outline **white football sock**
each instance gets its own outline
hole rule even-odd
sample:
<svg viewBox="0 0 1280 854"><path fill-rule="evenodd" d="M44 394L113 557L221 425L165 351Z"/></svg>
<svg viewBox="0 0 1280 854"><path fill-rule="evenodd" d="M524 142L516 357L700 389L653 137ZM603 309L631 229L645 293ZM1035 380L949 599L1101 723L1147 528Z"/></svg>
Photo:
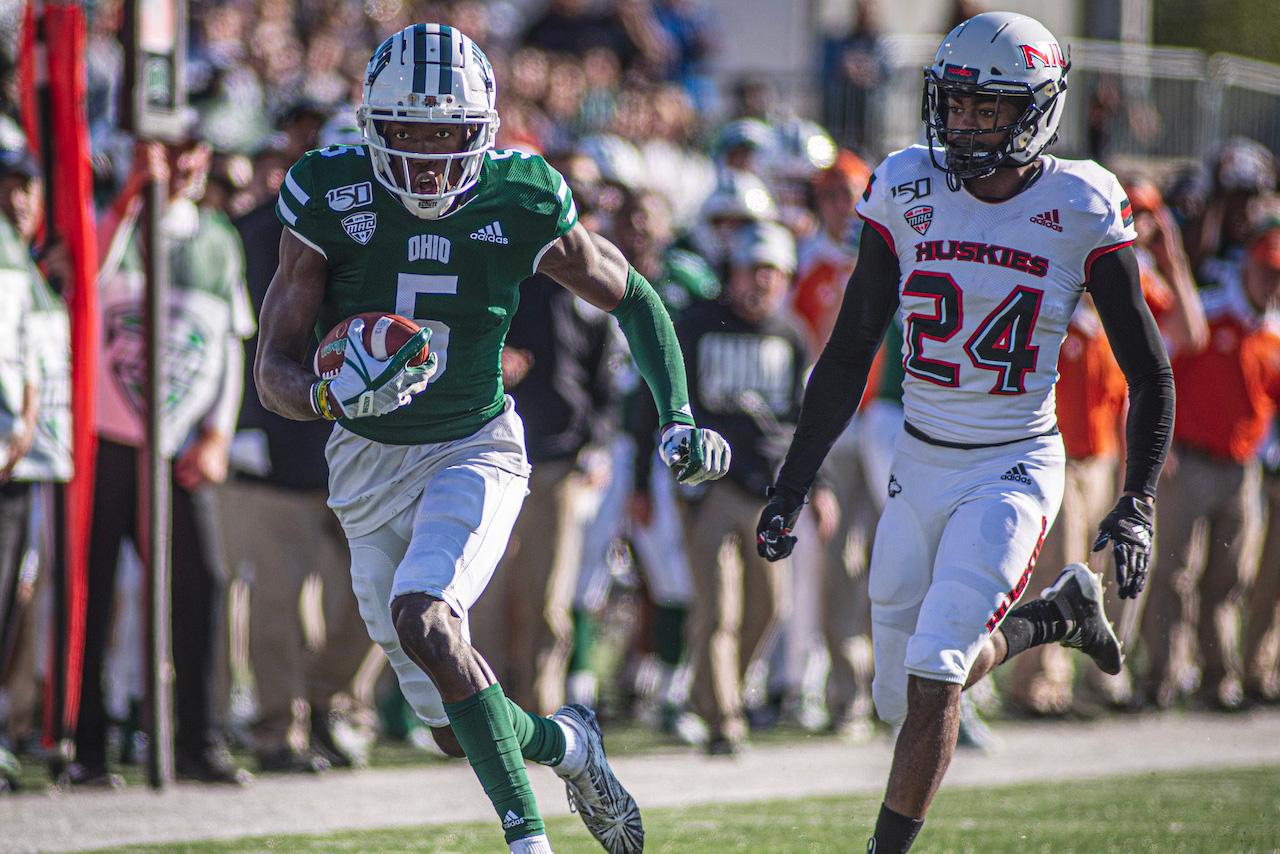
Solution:
<svg viewBox="0 0 1280 854"><path fill-rule="evenodd" d="M675 666L659 661L657 665L657 675L655 695L660 705L666 705L670 700L675 674Z"/></svg>
<svg viewBox="0 0 1280 854"><path fill-rule="evenodd" d="M585 768L587 757L587 745L585 737L575 726L553 717L565 736L566 744L564 759L553 768L559 777L572 777L581 773Z"/></svg>
<svg viewBox="0 0 1280 854"><path fill-rule="evenodd" d="M594 672L588 670L571 672L567 677L566 686L567 701L592 707L596 705L598 689L598 681Z"/></svg>
<svg viewBox="0 0 1280 854"><path fill-rule="evenodd" d="M555 854L545 833L523 838L512 841L509 845L510 854Z"/></svg>

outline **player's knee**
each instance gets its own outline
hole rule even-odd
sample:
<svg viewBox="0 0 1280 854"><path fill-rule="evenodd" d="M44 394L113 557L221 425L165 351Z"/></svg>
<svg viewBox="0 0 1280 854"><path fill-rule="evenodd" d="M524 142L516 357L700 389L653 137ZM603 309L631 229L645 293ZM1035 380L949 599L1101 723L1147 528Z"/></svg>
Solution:
<svg viewBox="0 0 1280 854"><path fill-rule="evenodd" d="M454 758L465 758L465 752L450 726L431 727L430 732L437 746L448 756Z"/></svg>
<svg viewBox="0 0 1280 854"><path fill-rule="evenodd" d="M910 712L930 717L941 714L953 703L958 704L962 686L955 683L911 675L907 683L907 707Z"/></svg>
<svg viewBox="0 0 1280 854"><path fill-rule="evenodd" d="M460 622L453 614L447 603L423 593L401 595L393 600L391 606L392 619L401 646L411 658L415 659L430 671L435 663L456 659L459 647L465 643Z"/></svg>

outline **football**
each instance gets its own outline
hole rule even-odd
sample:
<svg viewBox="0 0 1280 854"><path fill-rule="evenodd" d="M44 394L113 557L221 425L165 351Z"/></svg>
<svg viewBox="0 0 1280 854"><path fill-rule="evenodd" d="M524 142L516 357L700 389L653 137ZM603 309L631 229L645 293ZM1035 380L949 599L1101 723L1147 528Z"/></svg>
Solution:
<svg viewBox="0 0 1280 854"><path fill-rule="evenodd" d="M339 322L328 332L320 343L313 360L313 369L316 375L323 378L334 376L342 366L347 339L348 326L353 319L360 318L365 322L363 337L366 350L375 359L386 360L395 354L421 328L414 321L399 315L376 312L365 312ZM428 344L408 364L412 366L422 365L428 358L430 349Z"/></svg>

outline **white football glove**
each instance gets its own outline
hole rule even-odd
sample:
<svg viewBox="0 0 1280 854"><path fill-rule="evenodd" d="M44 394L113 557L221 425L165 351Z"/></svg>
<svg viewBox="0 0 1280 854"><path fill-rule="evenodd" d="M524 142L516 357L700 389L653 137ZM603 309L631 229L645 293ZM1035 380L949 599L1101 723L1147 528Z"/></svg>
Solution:
<svg viewBox="0 0 1280 854"><path fill-rule="evenodd" d="M313 386L313 402L318 413L327 418L357 418L382 416L408 404L414 396L424 390L438 369L437 354L431 353L423 366L408 367L408 362L419 353L429 340L431 333L429 328L422 328L389 359L379 361L369 354L363 343L364 319L356 318L349 323L343 365L336 375Z"/></svg>
<svg viewBox="0 0 1280 854"><path fill-rule="evenodd" d="M731 450L726 440L714 430L676 424L668 427L663 433L659 443L659 452L664 463L676 473L677 482L692 485L721 478L730 470Z"/></svg>

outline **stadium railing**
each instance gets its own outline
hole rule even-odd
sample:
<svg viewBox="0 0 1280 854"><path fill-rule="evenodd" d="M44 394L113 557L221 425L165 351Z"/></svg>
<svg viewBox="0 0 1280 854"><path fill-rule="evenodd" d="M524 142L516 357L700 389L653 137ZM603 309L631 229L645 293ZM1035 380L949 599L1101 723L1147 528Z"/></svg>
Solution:
<svg viewBox="0 0 1280 854"><path fill-rule="evenodd" d="M1256 139L1275 152L1280 152L1280 65L1224 54L1210 54L1194 49L1073 38L1070 42L1072 64L1068 102L1055 151L1067 156L1084 156L1088 150L1090 104L1099 86L1114 88L1118 96L1109 126L1108 155L1170 161L1202 159L1227 137L1242 135ZM874 157L922 140L920 114L922 67L932 60L940 34L887 35L885 54L891 63L888 84L878 88L872 111L864 118L854 110L835 110L849 124L866 121L866 125L828 128L840 140L864 138L864 153ZM774 77L778 85L794 89L802 108L817 116L822 109L808 80L797 74L795 79Z"/></svg>

